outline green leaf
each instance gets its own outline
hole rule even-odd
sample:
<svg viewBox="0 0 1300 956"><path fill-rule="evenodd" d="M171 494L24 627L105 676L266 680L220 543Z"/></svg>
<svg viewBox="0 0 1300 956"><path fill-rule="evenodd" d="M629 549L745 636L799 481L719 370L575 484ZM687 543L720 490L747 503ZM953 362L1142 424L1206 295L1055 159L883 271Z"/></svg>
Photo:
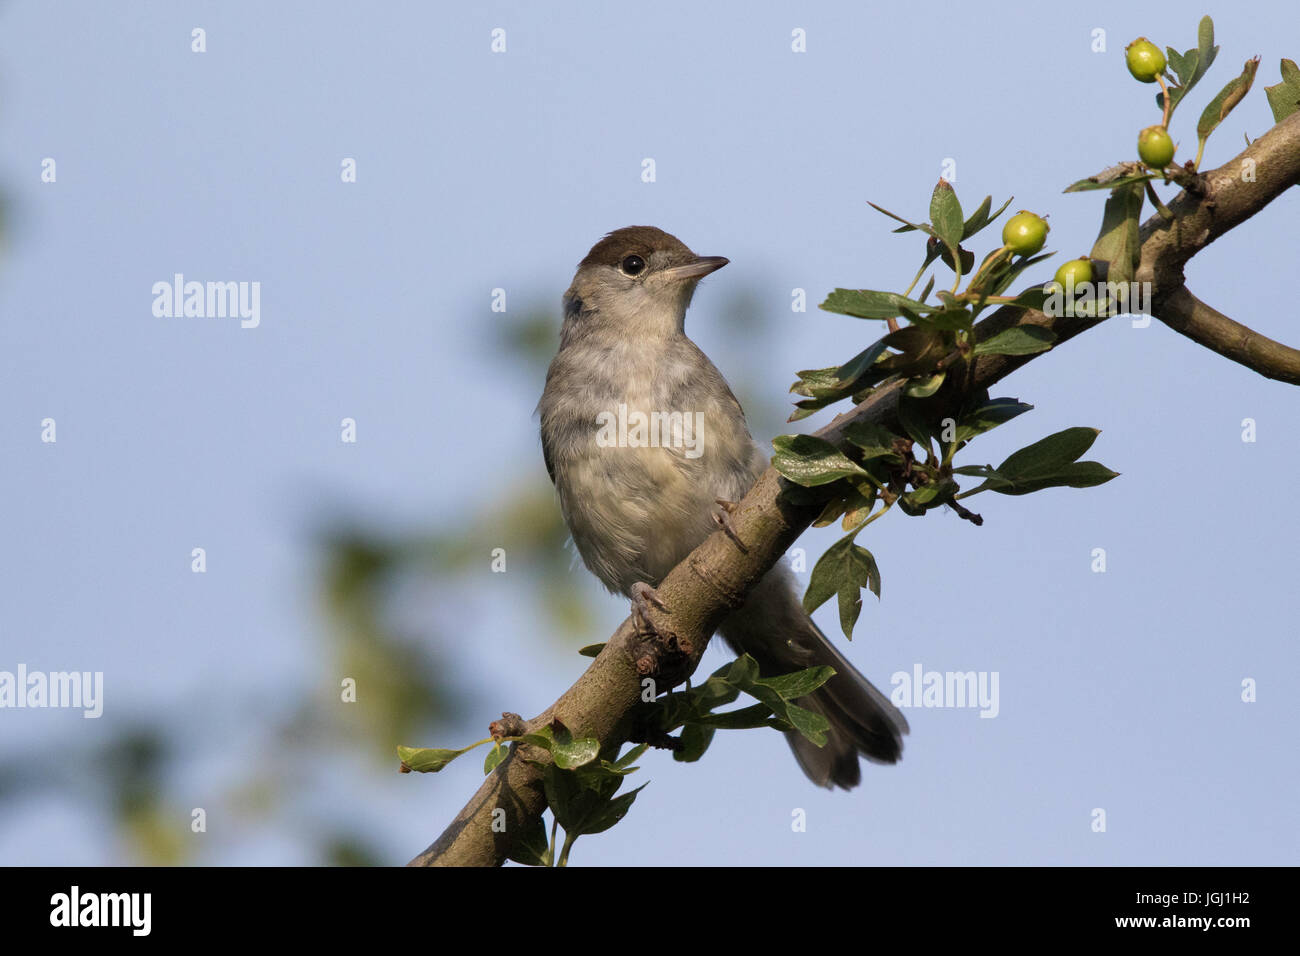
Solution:
<svg viewBox="0 0 1300 956"><path fill-rule="evenodd" d="M626 769L644 754L650 745L643 743L631 748L614 761L613 766L620 769Z"/></svg>
<svg viewBox="0 0 1300 956"><path fill-rule="evenodd" d="M1210 16L1205 15L1198 25L1198 57L1195 72L1189 84L1188 89L1208 71L1217 56L1218 47L1214 45L1214 31L1213 22Z"/></svg>
<svg viewBox="0 0 1300 956"><path fill-rule="evenodd" d="M1019 450L1007 458L996 470L1001 474L1008 477L1031 476L1065 463L1073 462L1083 455L1092 445L1100 432L1097 428L1073 427L1055 433Z"/></svg>
<svg viewBox="0 0 1300 956"><path fill-rule="evenodd" d="M570 770L583 766L596 759L600 749L600 742L594 738L574 738L569 730L558 720L552 723L553 742L551 749L555 764L561 769Z"/></svg>
<svg viewBox="0 0 1300 956"><path fill-rule="evenodd" d="M478 743L458 750L435 748L417 748L398 746L397 752L402 765L410 771L423 773L439 771L457 757L480 745Z"/></svg>
<svg viewBox="0 0 1300 956"><path fill-rule="evenodd" d="M1042 287L1037 286L1031 287L1020 293L1007 305L1027 309L1042 311L1051 295L1049 284Z"/></svg>
<svg viewBox="0 0 1300 956"><path fill-rule="evenodd" d="M732 686L741 690L748 690L759 677L759 666L756 660L747 653L737 658L726 670L724 678Z"/></svg>
<svg viewBox="0 0 1300 956"><path fill-rule="evenodd" d="M877 373L874 367L877 360L889 348L883 339L878 341L841 366L821 369L799 371L800 380L791 387L792 392L816 398L840 398L859 388L866 382L885 375L884 370Z"/></svg>
<svg viewBox="0 0 1300 956"><path fill-rule="evenodd" d="M996 278L989 290L989 295L999 295L1023 272L1030 267L1054 256L1056 252L1048 252L1030 257L1023 257L1007 266L1003 266L996 274Z"/></svg>
<svg viewBox="0 0 1300 956"><path fill-rule="evenodd" d="M1155 178L1155 174L1145 171L1141 163L1125 162L1109 168L1093 176L1077 181L1065 189L1065 193L1102 189L1112 189L1116 187L1133 183L1144 183L1149 180Z"/></svg>
<svg viewBox="0 0 1300 956"><path fill-rule="evenodd" d="M845 508L845 501L841 498L831 498L826 504L822 511L810 526L817 528L828 526L843 515Z"/></svg>
<svg viewBox="0 0 1300 956"><path fill-rule="evenodd" d="M828 719L822 715L791 703L786 706L787 719L794 729L816 745L820 747L825 746L830 725Z"/></svg>
<svg viewBox="0 0 1300 956"><path fill-rule="evenodd" d="M906 395L913 398L927 398L934 394L942 386L947 372L941 371L932 375L917 377L910 380L905 389Z"/></svg>
<svg viewBox="0 0 1300 956"><path fill-rule="evenodd" d="M846 427L843 434L845 439L861 450L865 461L882 458L892 463L902 464L902 459L892 445L898 436L882 425L863 422L853 422Z"/></svg>
<svg viewBox="0 0 1300 956"><path fill-rule="evenodd" d="M947 180L941 177L932 193L930 208L931 224L940 241L944 243L953 255L957 255L964 230L963 213L955 192Z"/></svg>
<svg viewBox="0 0 1300 956"><path fill-rule="evenodd" d="M604 642L587 645L579 649L578 653L583 656L593 658L598 656L605 646Z"/></svg>
<svg viewBox="0 0 1300 956"><path fill-rule="evenodd" d="M543 770L542 776L544 791L548 804L557 822L570 834L580 834L582 823L601 800L599 793L582 786L575 773L560 769L549 763Z"/></svg>
<svg viewBox="0 0 1300 956"><path fill-rule="evenodd" d="M886 319L900 316L901 308L905 307L919 313L931 311L933 307L895 293L872 290L853 290L836 288L819 307L824 310L866 319Z"/></svg>
<svg viewBox="0 0 1300 956"><path fill-rule="evenodd" d="M925 302L933 288L935 283L935 276L932 274L929 278L919 298L919 301Z"/></svg>
<svg viewBox="0 0 1300 956"><path fill-rule="evenodd" d="M899 424L908 438L921 447L928 447L932 436L929 422L923 417L919 403L908 400L903 396L899 403L898 412Z"/></svg>
<svg viewBox="0 0 1300 956"><path fill-rule="evenodd" d="M1172 72L1178 79L1180 83L1185 82L1185 78L1190 76L1190 71L1183 61L1183 55L1171 47L1166 47L1166 55L1168 70ZM1194 62L1190 65L1194 68Z"/></svg>
<svg viewBox="0 0 1300 956"><path fill-rule="evenodd" d="M904 496L912 507L919 507L923 505L927 505L940 495L944 489L944 485L935 484L931 485L923 485L908 492Z"/></svg>
<svg viewBox="0 0 1300 956"><path fill-rule="evenodd" d="M962 241L978 232L983 225L987 224L991 203L991 195L985 197L974 213L964 222L961 237Z"/></svg>
<svg viewBox="0 0 1300 956"><path fill-rule="evenodd" d="M860 482L858 486L853 488L842 502L842 510L843 514L842 527L845 532L850 531L862 524L870 514L877 499L875 488L866 482Z"/></svg>
<svg viewBox="0 0 1300 956"><path fill-rule="evenodd" d="M958 303L953 306L933 312L926 316L918 318L918 323L934 329L950 331L961 329L968 329L972 326L974 317L968 308L964 304Z"/></svg>
<svg viewBox="0 0 1300 956"><path fill-rule="evenodd" d="M991 206L991 196L987 196L971 217L964 223L961 238L963 240L970 238L980 232L990 223L997 219L1010 204L1014 197L1010 197L998 210L990 215L989 210Z"/></svg>
<svg viewBox="0 0 1300 956"><path fill-rule="evenodd" d="M484 774L486 775L492 772L501 762L505 758L508 749L497 742L488 752L485 758L484 765Z"/></svg>
<svg viewBox="0 0 1300 956"><path fill-rule="evenodd" d="M540 730L523 735L521 739L523 743L543 749L550 752L554 745L553 733L550 726L543 726Z"/></svg>
<svg viewBox="0 0 1300 956"><path fill-rule="evenodd" d="M805 487L824 485L848 476L865 474L862 468L850 460L833 445L823 439L810 435L783 435L772 440L775 451L772 461L774 467L789 480Z"/></svg>
<svg viewBox="0 0 1300 956"><path fill-rule="evenodd" d="M682 745L680 749L673 751L673 759L678 762L694 762L699 760L707 750L716 730L697 721L686 723L680 736Z"/></svg>
<svg viewBox="0 0 1300 956"><path fill-rule="evenodd" d="M1109 282L1132 282L1140 250L1139 221L1144 195L1144 189L1141 183L1130 183L1116 188L1106 202L1101 230L1089 257L1109 263L1107 278Z"/></svg>
<svg viewBox="0 0 1300 956"><path fill-rule="evenodd" d="M1168 49L1167 62L1179 80L1179 84L1170 90L1170 116L1184 97L1206 73L1216 58L1219 48L1214 45L1214 33L1212 19L1206 15L1200 22L1198 28L1198 49L1185 51L1181 56L1171 48ZM1163 93L1157 93L1156 98L1157 105L1163 109Z"/></svg>
<svg viewBox="0 0 1300 956"><path fill-rule="evenodd" d="M705 712L732 702L737 698L742 687L737 682L744 675L734 675L735 661L718 670L703 684L684 692L699 712ZM754 664L754 674L757 675L757 665Z"/></svg>
<svg viewBox="0 0 1300 956"><path fill-rule="evenodd" d="M991 466L983 465L977 465L975 466L963 466L953 468L953 474L986 478L995 477L1000 477L997 473Z"/></svg>
<svg viewBox="0 0 1300 956"><path fill-rule="evenodd" d="M1037 353L1050 349L1056 337L1054 333L1044 327L1029 325L1019 325L1010 327L975 345L973 351L974 355L987 354L1024 355Z"/></svg>
<svg viewBox="0 0 1300 956"><path fill-rule="evenodd" d="M731 711L707 714L693 721L688 727L693 724L720 729L750 729L772 725L772 710L763 702L751 706Z"/></svg>
<svg viewBox="0 0 1300 956"><path fill-rule="evenodd" d="M796 700L812 693L828 681L836 672L831 666L819 665L788 674L761 678L756 683L769 687L785 700Z"/></svg>
<svg viewBox="0 0 1300 956"><path fill-rule="evenodd" d="M588 819L584 821L580 832L585 835L600 833L612 827L626 815L639 792L647 786L649 782L604 804L595 810ZM566 826L566 833L572 832Z"/></svg>
<svg viewBox="0 0 1300 956"><path fill-rule="evenodd" d="M1008 495L1016 496L1030 493L1047 488L1065 486L1079 488L1090 487L1102 484L1118 476L1119 474L1094 461L1081 461L1058 466L1052 473L1032 478L1007 479L1005 484L996 476L991 478L987 483L989 490Z"/></svg>
<svg viewBox="0 0 1300 956"><path fill-rule="evenodd" d="M550 866L551 859L548 836L541 815L524 817L519 823L524 827L523 833L510 842L511 847L508 857L512 861L529 866Z"/></svg>
<svg viewBox="0 0 1300 956"><path fill-rule="evenodd" d="M1054 486L1086 487L1103 483L1115 477L1116 473L1095 462L1077 462L1078 458L1090 448L1099 433L1098 429L1075 427L1053 434L1014 453L995 469L978 490L990 490L1009 495L1019 495Z"/></svg>
<svg viewBox="0 0 1300 956"><path fill-rule="evenodd" d="M1274 86L1265 87L1265 91L1275 122L1279 123L1288 116L1300 109L1300 69L1293 60L1283 58L1280 65L1282 81Z"/></svg>
<svg viewBox="0 0 1300 956"><path fill-rule="evenodd" d="M854 543L854 535L850 534L832 545L819 559L812 572L809 585L803 600L804 609L810 614L833 595L838 595L841 627L851 641L853 629L861 609L861 587L868 587L876 596L880 596L881 580L876 561L870 552Z"/></svg>
<svg viewBox="0 0 1300 956"><path fill-rule="evenodd" d="M944 242L935 237L933 237L927 241L927 252L923 267L927 267L937 258L956 273L957 269L953 266L954 260L950 247ZM971 274L974 264L974 253L959 246L958 251L961 264L961 274Z"/></svg>
<svg viewBox="0 0 1300 956"><path fill-rule="evenodd" d="M955 439L958 443L969 440L994 428L1034 408L1013 398L997 398L984 403L964 414L955 431Z"/></svg>
<svg viewBox="0 0 1300 956"><path fill-rule="evenodd" d="M835 385L842 387L852 386L859 382L867 372L871 370L880 356L888 349L884 341L877 341L846 363L838 368L835 373Z"/></svg>
<svg viewBox="0 0 1300 956"><path fill-rule="evenodd" d="M887 356L879 365L889 373L907 376L921 372L932 373L949 348L944 337L938 330L918 325L911 325L899 329L886 335L882 340L891 348L899 350L901 354Z"/></svg>
<svg viewBox="0 0 1300 956"><path fill-rule="evenodd" d="M868 200L868 204L878 211L886 216L904 224L905 228L894 230L896 232L904 232L918 230L919 226L897 215Z"/></svg>
<svg viewBox="0 0 1300 956"><path fill-rule="evenodd" d="M1241 75L1230 81L1206 107L1199 120L1197 128L1198 140L1204 141L1249 91L1253 83L1260 60L1257 56L1246 61Z"/></svg>

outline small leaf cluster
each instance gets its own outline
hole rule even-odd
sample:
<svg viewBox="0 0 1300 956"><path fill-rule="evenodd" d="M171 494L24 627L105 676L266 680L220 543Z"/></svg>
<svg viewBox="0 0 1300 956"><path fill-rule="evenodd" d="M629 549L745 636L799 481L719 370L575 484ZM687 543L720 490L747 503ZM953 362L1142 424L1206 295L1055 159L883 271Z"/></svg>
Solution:
<svg viewBox="0 0 1300 956"><path fill-rule="evenodd" d="M1138 140L1139 161L1124 162L1067 186L1066 192L1109 190L1102 227L1090 256L1108 289L1133 280L1139 256L1139 230L1145 196L1160 216L1171 221L1175 216L1154 191L1154 180L1173 181L1194 194L1201 190L1197 177L1208 138L1250 91L1259 65L1259 56L1246 60L1240 74L1228 82L1205 106L1197 122L1197 154L1182 166L1173 163L1176 147L1168 132L1176 109L1209 69L1218 55L1212 19L1207 15L1199 22L1196 46L1180 52L1168 46L1163 57L1152 43L1141 37L1127 48L1129 68L1140 81L1160 83L1155 105L1161 112L1160 122L1141 131ZM1300 108L1300 71L1292 60L1281 60L1282 82L1265 90L1276 122ZM1090 314L1108 315L1111 296L1100 298ZM1134 68L1135 54L1140 54L1141 67ZM1143 71L1160 67L1150 74Z"/></svg>
<svg viewBox="0 0 1300 956"><path fill-rule="evenodd" d="M830 666L818 666L784 675L760 676L758 663L747 653L714 672L704 683L670 693L644 705L637 718L642 729L651 729L659 741L671 747L676 761L691 762L699 760L709 747L716 730L767 727L786 732L798 732L819 747L825 745L829 726L825 717L795 703L815 691L835 674ZM758 702L729 712L717 710L735 702L742 692ZM681 728L680 736L665 742L665 736Z"/></svg>
<svg viewBox="0 0 1300 956"><path fill-rule="evenodd" d="M880 597L881 577L874 555L855 541L861 530L896 506L905 514L919 517L945 504L978 525L983 521L957 502L985 490L1015 496L1052 487L1087 487L1108 481L1117 474L1096 462L1078 461L1099 434L1094 428L1073 428L1051 435L1016 452L998 466L953 466L954 456L974 438L1033 408L1011 397L970 401L958 416L944 419L936 429L928 424L922 403L905 395L899 406L900 435L879 424L855 422L845 427L843 449L814 435L785 435L774 440L773 466L798 487L786 491L797 504L825 503L813 526L823 527L839 520L846 535L829 548L814 566L803 603L809 614L832 597L837 597L841 628L849 640L861 611L863 587ZM960 475L984 479L977 487L962 492L957 480Z"/></svg>
<svg viewBox="0 0 1300 956"><path fill-rule="evenodd" d="M511 860L533 866L566 866L572 846L580 836L603 832L622 820L643 787L619 794L623 779L640 768L634 765L650 745L641 742L613 760L602 758L598 739L576 736L559 720L517 737L486 738L462 749L397 747L403 772L437 772L461 755L483 744L492 743L484 762L484 774L491 773L507 755L506 743L521 744L549 752L551 761L536 761L553 819L549 838L540 816L524 823L528 830L511 841ZM785 675L761 677L756 660L746 654L715 672L702 684L644 702L633 717L642 738L672 748L675 760L693 762L703 757L717 729L745 729L763 727L800 733L819 746L825 746L829 725L825 717L796 704L834 676L832 667L819 666ZM729 711L717 711L735 701L742 692L756 699L755 705ZM582 648L583 655L596 656L604 645ZM564 829L563 841L557 841L557 828ZM680 729L679 737L669 735Z"/></svg>
<svg viewBox="0 0 1300 956"><path fill-rule="evenodd" d="M565 866L576 838L608 830L625 816L643 786L619 795L622 779L639 768L632 764L646 751L646 745L634 746L613 761L600 757L601 746L597 738L575 737L563 723L554 719L547 727L515 737L486 738L462 749L397 747L402 772L438 772L457 757L485 743L493 744L484 761L484 774L492 772L508 754L504 743L520 743L549 752L551 761L533 761L541 768L542 780L553 821L549 839L540 816L524 822L528 830L511 842L511 859L527 865ZM557 845L556 827L564 828L564 841Z"/></svg>
<svg viewBox="0 0 1300 956"><path fill-rule="evenodd" d="M1010 198L992 213L992 198L987 196L973 214L966 218L952 185L941 178L931 194L930 222L911 222L872 203L878 211L902 224L894 233L920 232L927 237L923 261L911 285L903 294L869 289L835 289L820 306L823 310L864 319L889 321L892 331L841 366L801 371L790 392L801 396L789 421L796 421L846 397L860 403L884 382L898 378L908 379L907 393L919 399L933 394L944 384L950 366L963 357L981 354L1021 354L1049 349L1054 338L1047 330L1012 330L1002 336L975 343L973 330L978 314L991 305L1041 306L1047 294L1036 287L1015 298L1001 295L1024 270L1051 255L1019 255L1006 244L989 252L974 272L974 253L964 245L1000 216L1011 202ZM917 298L910 295L924 274L938 260L956 276L951 289L940 289L930 301L937 277L932 275ZM898 318L909 324L898 328ZM962 278L969 277L963 290Z"/></svg>

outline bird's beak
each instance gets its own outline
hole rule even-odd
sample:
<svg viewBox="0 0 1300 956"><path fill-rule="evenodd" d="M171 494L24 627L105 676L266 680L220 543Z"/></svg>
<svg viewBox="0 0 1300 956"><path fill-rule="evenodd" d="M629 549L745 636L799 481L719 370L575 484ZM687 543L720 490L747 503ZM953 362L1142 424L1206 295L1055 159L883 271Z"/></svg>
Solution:
<svg viewBox="0 0 1300 956"><path fill-rule="evenodd" d="M714 257L698 257L688 264L665 270L663 274L671 279L680 280L697 279L716 271L729 263L728 259L724 257L712 256Z"/></svg>

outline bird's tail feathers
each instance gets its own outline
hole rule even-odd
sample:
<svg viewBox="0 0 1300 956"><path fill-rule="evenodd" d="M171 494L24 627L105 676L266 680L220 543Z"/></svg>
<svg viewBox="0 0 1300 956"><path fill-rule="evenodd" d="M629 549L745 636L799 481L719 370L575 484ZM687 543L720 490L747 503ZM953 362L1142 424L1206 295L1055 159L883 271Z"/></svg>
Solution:
<svg viewBox="0 0 1300 956"><path fill-rule="evenodd" d="M847 660L803 610L791 582L770 575L761 582L745 605L722 624L721 634L734 651L753 655L763 676L773 676L819 665L830 665L836 674L812 694L796 703L825 717L830 725L825 747L819 747L798 732L787 733L788 742L805 774L819 786L849 789L861 782L859 756L872 762L891 764L902 758L903 738L910 730L903 714Z"/></svg>

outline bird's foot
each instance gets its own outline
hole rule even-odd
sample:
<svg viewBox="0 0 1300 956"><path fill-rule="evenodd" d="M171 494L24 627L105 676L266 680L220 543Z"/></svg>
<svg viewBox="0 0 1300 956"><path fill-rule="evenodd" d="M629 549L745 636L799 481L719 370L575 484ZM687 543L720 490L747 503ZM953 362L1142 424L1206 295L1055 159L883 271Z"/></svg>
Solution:
<svg viewBox="0 0 1300 956"><path fill-rule="evenodd" d="M632 611L639 631L642 628L651 633L655 630L649 619L649 611L652 606L662 611L669 611L652 586L644 582L636 582L631 587Z"/></svg>
<svg viewBox="0 0 1300 956"><path fill-rule="evenodd" d="M722 507L722 512L712 514L714 523L729 537L741 552L747 554L749 549L740 538L733 525L731 515L739 504L718 497L715 502Z"/></svg>
<svg viewBox="0 0 1300 956"><path fill-rule="evenodd" d="M638 674L659 681L665 681L670 688L685 679L684 667L690 656L691 648L670 631L662 631L649 620L651 607L669 614L667 605L660 599L655 589L645 582L637 582L631 588L632 610L636 630L632 652Z"/></svg>

